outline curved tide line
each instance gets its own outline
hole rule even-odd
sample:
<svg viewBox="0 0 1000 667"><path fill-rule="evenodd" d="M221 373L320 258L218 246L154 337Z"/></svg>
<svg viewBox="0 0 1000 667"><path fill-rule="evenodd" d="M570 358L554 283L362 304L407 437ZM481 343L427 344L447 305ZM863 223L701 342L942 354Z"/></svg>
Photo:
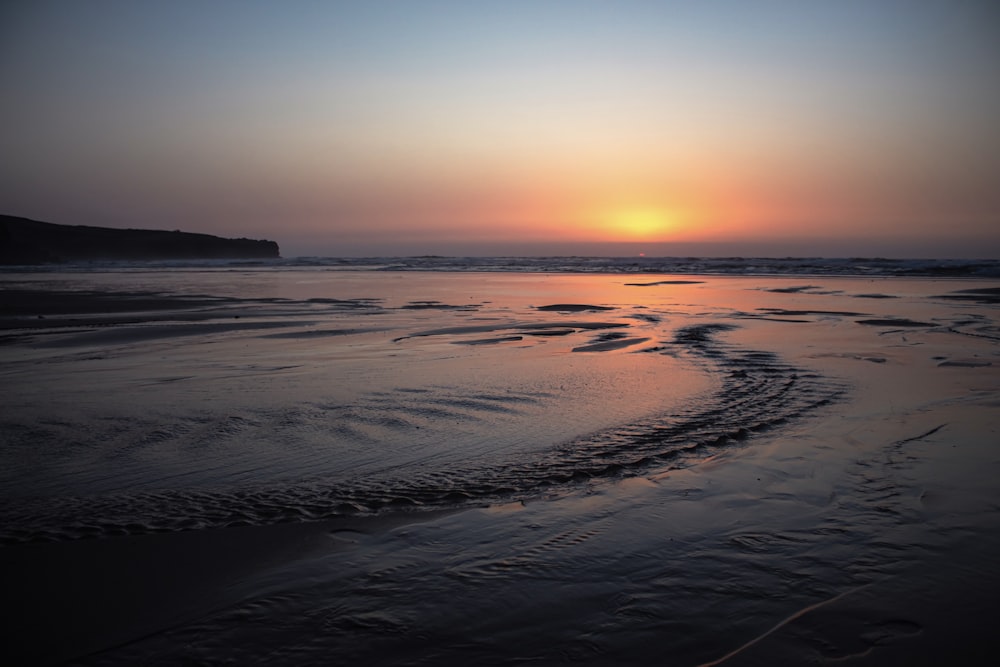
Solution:
<svg viewBox="0 0 1000 667"><path fill-rule="evenodd" d="M226 490L183 490L78 498L33 499L9 504L0 511L0 545L247 525L318 521L345 515L371 515L389 511L437 509L522 500L567 490L580 483L632 476L647 470L674 469L689 466L734 446L742 446L757 433L776 428L837 400L846 388L836 381L786 364L774 353L744 349L717 341L717 334L737 328L728 324L705 324L681 328L657 350L663 354L691 356L709 372L721 375L721 386L709 396L696 396L687 409L604 430L522 458L493 464L473 460L468 466L413 473L404 478L363 478L345 483L331 483L320 478L281 485L264 485Z"/></svg>

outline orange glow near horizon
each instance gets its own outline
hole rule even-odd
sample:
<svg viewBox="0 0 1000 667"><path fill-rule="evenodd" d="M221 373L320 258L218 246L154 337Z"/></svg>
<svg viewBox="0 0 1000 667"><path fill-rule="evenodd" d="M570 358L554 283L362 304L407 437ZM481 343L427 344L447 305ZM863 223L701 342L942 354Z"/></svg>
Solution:
<svg viewBox="0 0 1000 667"><path fill-rule="evenodd" d="M579 215L578 219L584 221L578 230L582 239L606 242L657 242L689 239L698 233L705 215L696 213L692 208L654 204L637 205L592 207L589 213Z"/></svg>
<svg viewBox="0 0 1000 667"><path fill-rule="evenodd" d="M674 216L665 210L657 208L631 208L617 211L609 216L609 226L617 233L629 240L659 240L675 228L676 222Z"/></svg>

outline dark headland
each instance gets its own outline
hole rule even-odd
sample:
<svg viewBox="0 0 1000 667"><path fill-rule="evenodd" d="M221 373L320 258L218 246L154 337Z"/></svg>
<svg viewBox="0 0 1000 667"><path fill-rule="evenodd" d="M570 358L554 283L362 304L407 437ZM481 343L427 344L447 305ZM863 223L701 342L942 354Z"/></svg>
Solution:
<svg viewBox="0 0 1000 667"><path fill-rule="evenodd" d="M42 222L14 216L0 215L0 265L16 265L101 260L243 259L279 258L279 248L277 242L266 240L253 240L245 238L229 239L205 234L159 230L121 229L87 226L74 226Z"/></svg>

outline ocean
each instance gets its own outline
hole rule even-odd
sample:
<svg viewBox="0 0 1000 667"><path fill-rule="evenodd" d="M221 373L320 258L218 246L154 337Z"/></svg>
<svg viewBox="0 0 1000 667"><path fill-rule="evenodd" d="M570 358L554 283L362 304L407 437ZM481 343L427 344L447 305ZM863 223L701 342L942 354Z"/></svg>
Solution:
<svg viewBox="0 0 1000 667"><path fill-rule="evenodd" d="M240 664L639 664L655 659L671 664L752 664L755 659L907 661L916 654L957 656L938 602L975 590L962 626L976 649L991 643L977 631L976 602L998 587L989 556L998 554L996 468L1000 262L864 259L454 258L424 257L81 265L13 268L0 273L0 499L0 557L22 613L14 655L39 664L177 664L229 662ZM961 563L961 572L940 572L941 561Z"/></svg>

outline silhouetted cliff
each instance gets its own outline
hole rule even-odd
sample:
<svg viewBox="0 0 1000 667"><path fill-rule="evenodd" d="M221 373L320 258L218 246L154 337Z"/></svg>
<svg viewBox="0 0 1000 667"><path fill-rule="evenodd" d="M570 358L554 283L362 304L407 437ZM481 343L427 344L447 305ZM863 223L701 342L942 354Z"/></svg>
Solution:
<svg viewBox="0 0 1000 667"><path fill-rule="evenodd" d="M19 217L0 215L0 264L30 264L96 260L236 259L251 258L279 258L279 247L274 241L245 239L226 239L210 235L175 231L103 228L87 226L72 226L41 222Z"/></svg>

